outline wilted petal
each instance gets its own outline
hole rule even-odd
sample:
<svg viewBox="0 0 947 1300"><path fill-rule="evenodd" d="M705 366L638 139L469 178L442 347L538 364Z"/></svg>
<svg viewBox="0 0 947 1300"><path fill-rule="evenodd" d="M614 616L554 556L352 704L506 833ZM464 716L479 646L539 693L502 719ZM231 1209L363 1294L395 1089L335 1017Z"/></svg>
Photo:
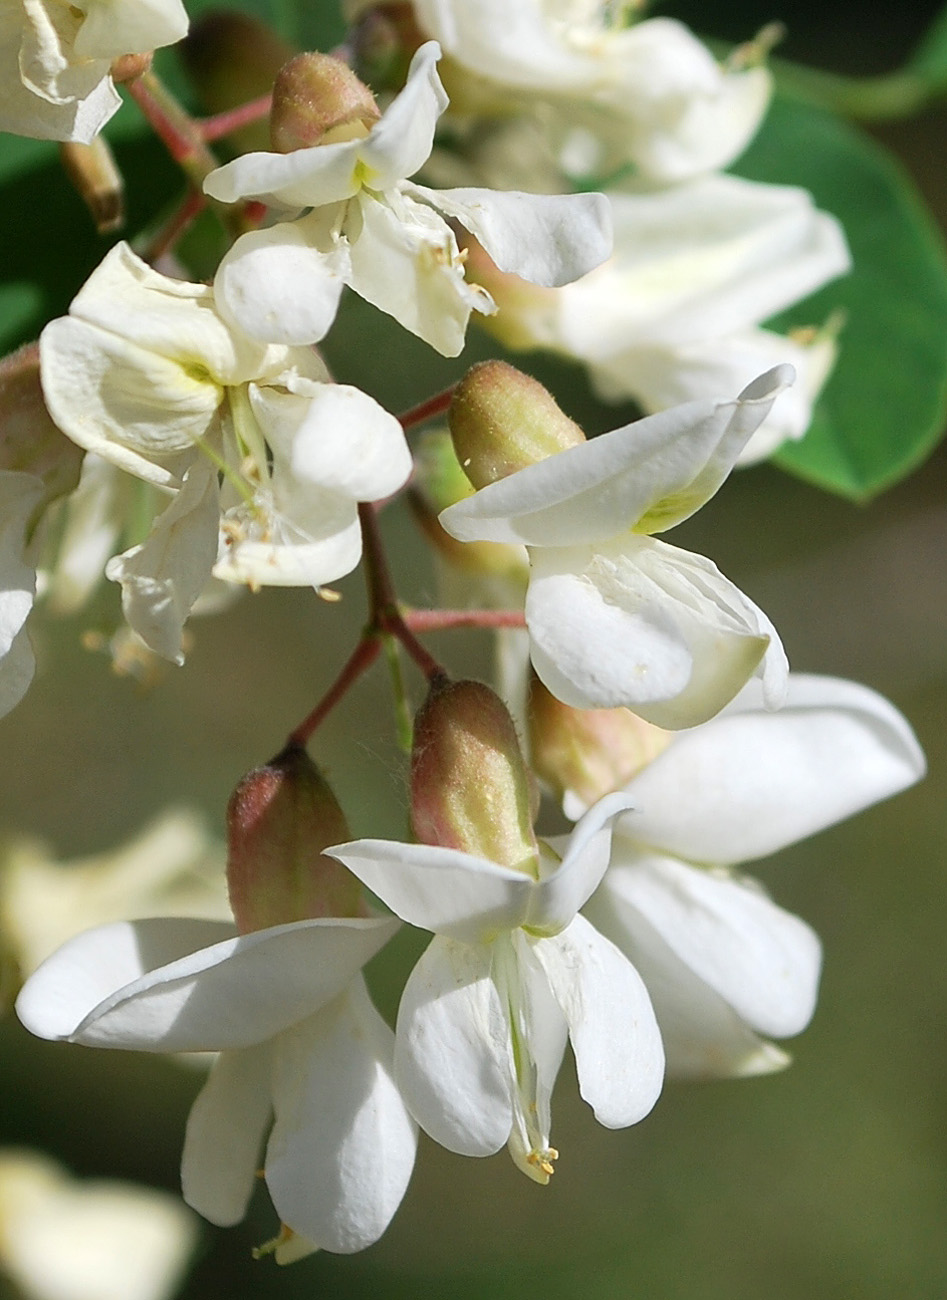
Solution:
<svg viewBox="0 0 947 1300"><path fill-rule="evenodd" d="M628 530L651 533L664 530L688 517L714 494L728 474L744 444L767 415L777 395L793 378L791 367L785 365L760 376L733 402L692 402L646 418L559 453L493 483L442 512L439 520L449 533L463 541L482 540L550 547L576 546L610 539Z"/></svg>
<svg viewBox="0 0 947 1300"><path fill-rule="evenodd" d="M611 210L604 195L593 193L569 195L534 195L520 192L465 189L432 190L413 184L406 191L454 219L474 235L501 271L511 272L532 283L544 286L560 286L575 280L599 266L612 252Z"/></svg>
<svg viewBox="0 0 947 1300"><path fill-rule="evenodd" d="M628 707L656 725L672 729L693 726L718 712L757 670L769 650L774 678L784 677L780 647L768 619L707 560L650 538L630 536L615 543L589 547L535 549L531 554L533 569L525 610L534 667L548 689L566 704L582 708Z"/></svg>
<svg viewBox="0 0 947 1300"><path fill-rule="evenodd" d="M463 264L454 236L444 219L430 208L403 193L378 198L365 193L359 197L360 231L352 230L350 285L354 291L446 356L457 356L463 348L467 323L472 309L489 313L496 309L487 292L465 281ZM388 200L398 201L396 210Z"/></svg>
<svg viewBox="0 0 947 1300"><path fill-rule="evenodd" d="M810 1021L816 1002L822 952L817 936L803 921L775 905L755 882L737 880L720 871L703 870L671 858L639 850L616 838L614 857L604 887L640 913L681 961L731 1006L741 1019L759 1033L781 1037L799 1033ZM631 952L629 944L621 941L622 950Z"/></svg>
<svg viewBox="0 0 947 1300"><path fill-rule="evenodd" d="M334 322L342 290L350 271L349 247L345 241L325 237L323 220L307 218L297 222L286 222L241 236L220 262L213 285L222 312L254 338L283 344L303 344L321 341Z"/></svg>
<svg viewBox="0 0 947 1300"><path fill-rule="evenodd" d="M282 1033L276 1043L273 1097L276 1119L266 1153L266 1182L281 1220L315 1245L341 1254L363 1249L381 1237L403 1198L414 1164L417 1130L406 1110L393 1078L393 1035L371 1003L360 975L345 992L308 1020Z"/></svg>
<svg viewBox="0 0 947 1300"><path fill-rule="evenodd" d="M220 1050L259 1043L309 1015L341 991L361 967L393 935L398 923L387 919L332 919L297 922L247 934L155 965L147 957L153 946L172 945L187 930L184 922L133 922L121 927L103 927L64 946L31 977L18 1001L19 1014L29 1029L43 1037L64 1037L90 1045L153 1051ZM134 966L139 944L145 956L137 956L141 977L107 982L103 972L87 969L102 956L105 971L117 974ZM94 990L101 990L99 1002L90 1001ZM112 944L120 945L117 958L109 951Z"/></svg>
<svg viewBox="0 0 947 1300"><path fill-rule="evenodd" d="M187 1123L181 1169L182 1190L185 1201L211 1222L224 1227L238 1223L244 1216L257 1179L264 1137L271 1117L271 1078L274 1043L264 1042L256 1046L222 1052L213 1063L210 1074L193 1105Z"/></svg>
<svg viewBox="0 0 947 1300"><path fill-rule="evenodd" d="M620 892L603 885L586 908L586 916L598 930L623 950L644 980L661 1033L669 1077L706 1078L744 1077L783 1069L791 1059L781 1049L754 1034L726 1002L679 957L636 909L624 901Z"/></svg>
<svg viewBox="0 0 947 1300"><path fill-rule="evenodd" d="M628 786L638 810L624 830L638 841L692 861L731 864L755 859L779 850L913 784L925 773L924 757L907 721L888 701L867 687L835 678L791 674L786 702L777 714L764 709L755 683L722 715L692 731L675 736L671 745Z"/></svg>
<svg viewBox="0 0 947 1300"><path fill-rule="evenodd" d="M625 1127L642 1119L652 1108L661 1090L664 1071L664 1057L660 1034L644 984L627 958L580 915L556 937L534 941L533 951L568 1022L582 1097L592 1106L597 1120L608 1128Z"/></svg>
<svg viewBox="0 0 947 1300"><path fill-rule="evenodd" d="M491 949L484 945L470 945L435 936L409 977L401 999L396 1035L395 1062L396 1077L407 1106L423 1129L446 1149L465 1155L486 1156L498 1151L508 1139L513 1121L509 1033L495 985L490 977Z"/></svg>
<svg viewBox="0 0 947 1300"><path fill-rule="evenodd" d="M482 943L523 923L531 895L537 885L529 876L461 851L423 844L407 844L395 841L364 839L326 848L326 853L342 862L399 917L413 925L468 943Z"/></svg>
<svg viewBox="0 0 947 1300"><path fill-rule="evenodd" d="M186 473L183 485L172 501L158 517L146 541L107 562L106 577L121 584L123 612L127 622L148 647L171 662L184 663L182 640L184 624L209 578L217 550L219 507L217 472L210 460L199 455Z"/></svg>

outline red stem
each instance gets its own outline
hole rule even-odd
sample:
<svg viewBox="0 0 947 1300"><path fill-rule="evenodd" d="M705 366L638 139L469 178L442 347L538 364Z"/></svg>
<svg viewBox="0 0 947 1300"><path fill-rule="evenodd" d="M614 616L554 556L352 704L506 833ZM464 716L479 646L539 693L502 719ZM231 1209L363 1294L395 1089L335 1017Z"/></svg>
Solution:
<svg viewBox="0 0 947 1300"><path fill-rule="evenodd" d="M261 120L269 114L272 104L272 94L267 94L232 109L198 121L198 128L205 142L212 142L242 127Z"/></svg>
<svg viewBox="0 0 947 1300"><path fill-rule="evenodd" d="M403 429L407 430L425 421L443 413L448 409L457 385L455 384L415 406L398 417Z"/></svg>
<svg viewBox="0 0 947 1300"><path fill-rule="evenodd" d="M315 731L327 715L344 696L357 679L369 668L379 654L381 643L377 636L367 634L358 644L336 680L305 720L290 733L286 744L304 747Z"/></svg>
<svg viewBox="0 0 947 1300"><path fill-rule="evenodd" d="M151 242L142 254L143 260L153 265L161 256L176 244L199 214L207 205L207 200L204 195L194 189L189 189L184 199L165 224L156 234Z"/></svg>
<svg viewBox="0 0 947 1300"><path fill-rule="evenodd" d="M469 627L486 628L522 628L526 627L524 613L513 610L502 610L475 609L471 610L416 610L404 612L402 616L404 624L414 631L423 632Z"/></svg>

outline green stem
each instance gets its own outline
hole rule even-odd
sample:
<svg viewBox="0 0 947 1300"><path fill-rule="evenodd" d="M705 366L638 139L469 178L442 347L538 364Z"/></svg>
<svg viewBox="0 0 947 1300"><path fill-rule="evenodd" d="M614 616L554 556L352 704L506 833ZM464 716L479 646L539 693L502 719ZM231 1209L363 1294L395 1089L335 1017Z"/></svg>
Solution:
<svg viewBox="0 0 947 1300"><path fill-rule="evenodd" d="M778 59L771 59L771 65L778 89L787 95L856 119L880 121L908 117L918 112L936 97L936 93L928 81L910 71L902 70L876 77L854 78L827 72Z"/></svg>

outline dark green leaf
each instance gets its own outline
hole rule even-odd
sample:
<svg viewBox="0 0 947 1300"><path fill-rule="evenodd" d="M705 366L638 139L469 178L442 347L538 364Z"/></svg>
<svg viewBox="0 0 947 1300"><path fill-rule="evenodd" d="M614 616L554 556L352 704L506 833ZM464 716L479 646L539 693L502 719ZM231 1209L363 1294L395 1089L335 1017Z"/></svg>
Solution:
<svg viewBox="0 0 947 1300"><path fill-rule="evenodd" d="M908 176L879 146L828 112L777 100L761 133L736 170L753 180L800 185L811 191L818 205L842 219L852 250L855 270L773 322L779 328L823 323L838 308L845 313L839 361L820 402L811 428L803 441L785 446L776 456L777 464L811 481L853 499L865 499L902 478L927 455L939 439L947 417L947 259L941 237Z"/></svg>

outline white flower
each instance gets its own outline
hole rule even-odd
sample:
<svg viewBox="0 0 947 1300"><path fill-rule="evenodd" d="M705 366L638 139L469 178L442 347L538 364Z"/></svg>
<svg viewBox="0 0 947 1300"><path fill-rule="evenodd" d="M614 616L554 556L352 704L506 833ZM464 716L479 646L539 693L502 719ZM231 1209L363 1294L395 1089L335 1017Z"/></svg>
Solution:
<svg viewBox="0 0 947 1300"><path fill-rule="evenodd" d="M677 729L694 725L716 714L754 674L762 675L767 705L780 705L788 669L779 639L767 618L706 559L658 541L651 536L688 518L718 490L743 447L793 373L782 366L753 382L736 401L688 403L593 439L498 480L440 513L441 524L457 539L520 543L530 548L531 574L525 609L533 666L549 690L564 703L581 708L626 706L659 726Z"/></svg>
<svg viewBox="0 0 947 1300"><path fill-rule="evenodd" d="M757 129L769 100L772 78L763 66L721 66L684 25L659 17L625 27L627 5L579 0L519 0L514 6L501 0L413 0L419 23L457 64L532 106L543 100L544 119L559 139L564 166L574 173L600 175L630 162L648 179L665 184L726 166L742 151Z"/></svg>
<svg viewBox="0 0 947 1300"><path fill-rule="evenodd" d="M250 153L213 172L205 182L206 193L225 202L255 197L288 212L312 209L299 219L242 236L222 261L214 286L223 309L255 338L296 344L321 340L331 326L344 283L444 354L459 354L471 310L490 312L496 308L486 291L465 282L462 257L446 217L471 230L499 266L541 285L559 285L587 272L609 255L611 237L606 204L601 195L537 196L472 189L434 191L407 181L429 158L437 119L448 103L435 68L440 49L433 41L416 51L404 89L363 139L318 145L284 154Z"/></svg>
<svg viewBox="0 0 947 1300"><path fill-rule="evenodd" d="M673 737L668 747L625 787L635 807L615 827L611 865L586 912L640 969L654 1004L671 1071L681 1075L742 1075L780 1068L789 1058L765 1038L798 1034L808 1023L815 1007L821 956L818 938L804 922L775 905L756 882L735 873L731 866L771 854L913 784L924 774L924 757L908 724L896 709L876 693L855 683L824 677L792 675L786 705L776 714L763 709L755 683L713 721ZM583 805L572 796L569 811L576 816Z"/></svg>
<svg viewBox="0 0 947 1300"><path fill-rule="evenodd" d="M189 1118L182 1163L182 1184L186 1201L215 1224L231 1225L243 1218L256 1178L262 1144L272 1121L264 1163L266 1181L280 1220L314 1247L345 1253L364 1248L380 1236L400 1203L413 1167L417 1134L392 1081L392 1035L371 1004L359 971L399 927L393 919L332 918L297 921L238 936L230 925L208 921L159 919L109 925L84 933L58 950L26 983L16 1005L21 1021L40 1037L103 1047L161 1052L220 1051Z"/></svg>
<svg viewBox="0 0 947 1300"><path fill-rule="evenodd" d="M517 1165L538 1182L547 1182L557 1153L550 1143L550 1100L568 1036L575 1055L581 1094L607 1128L625 1127L645 1117L658 1097L664 1072L660 1039L643 985L633 967L578 912L600 880L607 863L611 819L628 805L622 796L610 796L592 808L561 847L562 858L541 846L538 879L464 852L428 845L362 840L328 849L403 919L436 935L408 979L401 1001L396 1032L395 1068L399 1087L412 1114L435 1141L460 1154L485 1157L507 1143Z"/></svg>
<svg viewBox="0 0 947 1300"><path fill-rule="evenodd" d="M410 473L411 459L399 423L370 398L352 387L328 383L324 366L310 349L260 345L223 321L208 287L167 279L147 267L123 244L112 250L70 306L70 315L48 324L41 338L43 391L51 414L62 430L79 445L163 491L168 501L143 540L109 562L106 576L122 583L125 618L146 644L163 657L182 663L181 635L184 622L212 576L252 585L322 585L354 569L362 553L357 502L382 498L399 489Z"/></svg>
<svg viewBox="0 0 947 1300"><path fill-rule="evenodd" d="M799 188L755 183L730 176L710 176L664 190L610 192L615 238L613 257L581 279L554 291L533 288L487 272L485 281L501 307L494 331L514 347L545 347L585 362L596 390L608 400L634 399L648 412L742 388L758 373L780 362L795 366L800 382L781 396L740 459L760 459L786 438L802 436L811 421L811 406L832 366L836 349L829 331L805 344L758 328L764 322L850 269L850 258L842 228L834 217L815 208L810 195Z"/></svg>
<svg viewBox="0 0 947 1300"><path fill-rule="evenodd" d="M57 0L5 0L0 10L0 130L45 139L90 142L122 103L109 75L112 60L123 55L146 52L182 40L188 29L188 18L180 0L87 0L73 5Z"/></svg>
<svg viewBox="0 0 947 1300"><path fill-rule="evenodd" d="M196 1219L179 1201L164 1192L124 1182L74 1179L51 1158L25 1149L0 1150L0 1268L12 1280L24 1300L169 1300L177 1293L186 1265L197 1244Z"/></svg>

